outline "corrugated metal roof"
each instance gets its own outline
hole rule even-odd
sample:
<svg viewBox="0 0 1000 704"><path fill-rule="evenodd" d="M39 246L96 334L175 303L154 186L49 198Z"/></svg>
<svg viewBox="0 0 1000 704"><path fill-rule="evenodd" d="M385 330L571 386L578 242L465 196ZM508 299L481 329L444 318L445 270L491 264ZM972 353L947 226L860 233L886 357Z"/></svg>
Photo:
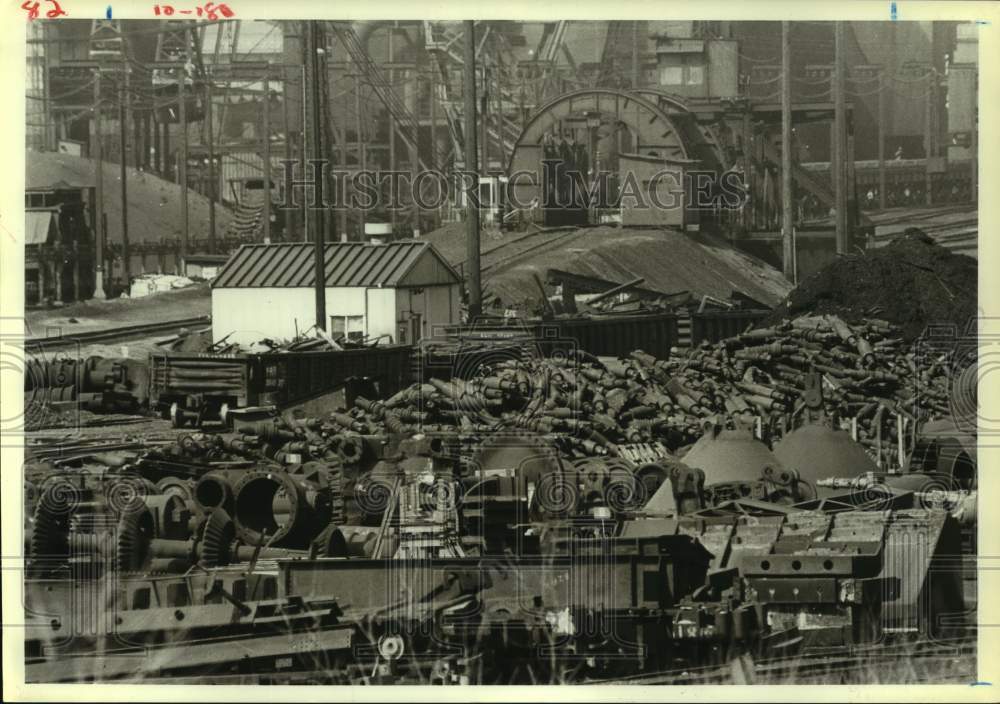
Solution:
<svg viewBox="0 0 1000 704"><path fill-rule="evenodd" d="M396 286L407 283L418 285L460 282L461 278L430 244L424 241L405 241L385 244L353 243L332 243L325 245L325 284L330 287L345 287ZM212 288L312 287L315 281L313 252L315 247L311 243L245 244L234 253L213 281ZM435 257L441 264L449 280L409 282L403 280L422 257Z"/></svg>
<svg viewBox="0 0 1000 704"><path fill-rule="evenodd" d="M25 245L31 245L45 244L48 240L48 237L54 212L51 210L27 210L25 213L26 220L25 235Z"/></svg>
<svg viewBox="0 0 1000 704"><path fill-rule="evenodd" d="M224 191L222 195L223 200L232 202L232 193L229 186L230 182L236 182L246 179L263 178L263 158L255 152L247 151L227 153L221 157L221 181ZM284 158L283 150L272 145L271 168L271 179L277 185L284 173L284 167L281 162Z"/></svg>

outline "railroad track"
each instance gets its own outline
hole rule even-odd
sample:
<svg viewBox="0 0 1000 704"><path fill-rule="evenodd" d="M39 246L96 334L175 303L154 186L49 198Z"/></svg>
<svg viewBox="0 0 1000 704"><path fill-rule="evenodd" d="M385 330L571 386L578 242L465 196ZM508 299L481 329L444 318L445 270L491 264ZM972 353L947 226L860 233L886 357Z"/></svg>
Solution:
<svg viewBox="0 0 1000 704"><path fill-rule="evenodd" d="M196 317L159 322L116 327L54 336L26 338L24 344L26 351L55 349L69 346L96 343L111 340L115 341L145 337L156 334L166 334L188 327L203 326L211 323L211 316L204 315Z"/></svg>

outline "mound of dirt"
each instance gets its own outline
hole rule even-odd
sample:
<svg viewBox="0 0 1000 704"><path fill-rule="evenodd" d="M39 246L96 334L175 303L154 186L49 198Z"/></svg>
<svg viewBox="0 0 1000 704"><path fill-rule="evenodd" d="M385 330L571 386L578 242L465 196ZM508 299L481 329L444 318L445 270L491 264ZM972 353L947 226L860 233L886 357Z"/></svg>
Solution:
<svg viewBox="0 0 1000 704"><path fill-rule="evenodd" d="M132 243L179 239L182 235L180 186L150 173L126 167L129 236ZM76 187L91 186L96 182L96 163L92 160L61 153L26 150L26 188L47 188L60 184ZM122 240L120 170L117 163L105 162L103 166L103 186L104 210L107 220L107 242L119 244ZM209 203L207 198L190 189L188 193L188 214L189 232L192 239L208 237ZM221 238L232 218L231 210L221 205L216 206L217 233Z"/></svg>
<svg viewBox="0 0 1000 704"><path fill-rule="evenodd" d="M880 318L899 325L908 340L916 338L930 325L955 324L962 331L977 312L978 263L974 258L948 251L916 227L910 229L884 247L867 251L862 255L847 255L830 264L798 285L761 326L765 326L802 314L835 314L851 323L865 317Z"/></svg>
<svg viewBox="0 0 1000 704"><path fill-rule="evenodd" d="M665 292L689 291L696 298L705 295L726 299L736 290L769 306L778 303L790 291L790 285L780 272L761 260L737 249L720 237L702 233L686 233L675 230L602 226L532 229L522 232L484 232L481 238L483 297L496 296L506 304L527 308L537 304L538 294L533 275L537 274L544 280L550 268L618 282L644 277L646 287ZM424 236L454 267L464 267L466 252L464 223L453 223Z"/></svg>

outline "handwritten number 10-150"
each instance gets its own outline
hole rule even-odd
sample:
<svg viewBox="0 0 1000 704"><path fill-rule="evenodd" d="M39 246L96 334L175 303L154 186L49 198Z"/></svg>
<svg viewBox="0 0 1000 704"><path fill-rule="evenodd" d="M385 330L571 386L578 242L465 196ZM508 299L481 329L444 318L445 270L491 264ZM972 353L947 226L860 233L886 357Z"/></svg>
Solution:
<svg viewBox="0 0 1000 704"><path fill-rule="evenodd" d="M193 10L176 10L173 6L167 5L154 5L154 14L157 16L171 16L175 14L186 15L190 15L194 14L198 17L205 17L209 20L218 20L220 15L225 18L229 18L234 16L233 12L226 4L222 3L218 4L210 2L202 6L198 6Z"/></svg>

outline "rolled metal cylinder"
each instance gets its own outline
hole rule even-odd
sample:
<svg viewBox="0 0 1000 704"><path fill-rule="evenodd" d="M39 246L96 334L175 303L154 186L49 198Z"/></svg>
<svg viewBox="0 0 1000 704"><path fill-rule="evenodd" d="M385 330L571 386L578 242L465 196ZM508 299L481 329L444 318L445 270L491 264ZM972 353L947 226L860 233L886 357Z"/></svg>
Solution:
<svg viewBox="0 0 1000 704"><path fill-rule="evenodd" d="M228 511L232 511L234 495L234 486L245 471L213 471L204 475L196 482L193 493L195 501L205 510L209 511L216 508L223 508Z"/></svg>
<svg viewBox="0 0 1000 704"><path fill-rule="evenodd" d="M324 523L324 506L319 492L308 483L281 471L252 470L245 473L234 487L234 506L233 517L237 536L245 543L251 545L263 544L275 547L298 548L306 549Z"/></svg>

